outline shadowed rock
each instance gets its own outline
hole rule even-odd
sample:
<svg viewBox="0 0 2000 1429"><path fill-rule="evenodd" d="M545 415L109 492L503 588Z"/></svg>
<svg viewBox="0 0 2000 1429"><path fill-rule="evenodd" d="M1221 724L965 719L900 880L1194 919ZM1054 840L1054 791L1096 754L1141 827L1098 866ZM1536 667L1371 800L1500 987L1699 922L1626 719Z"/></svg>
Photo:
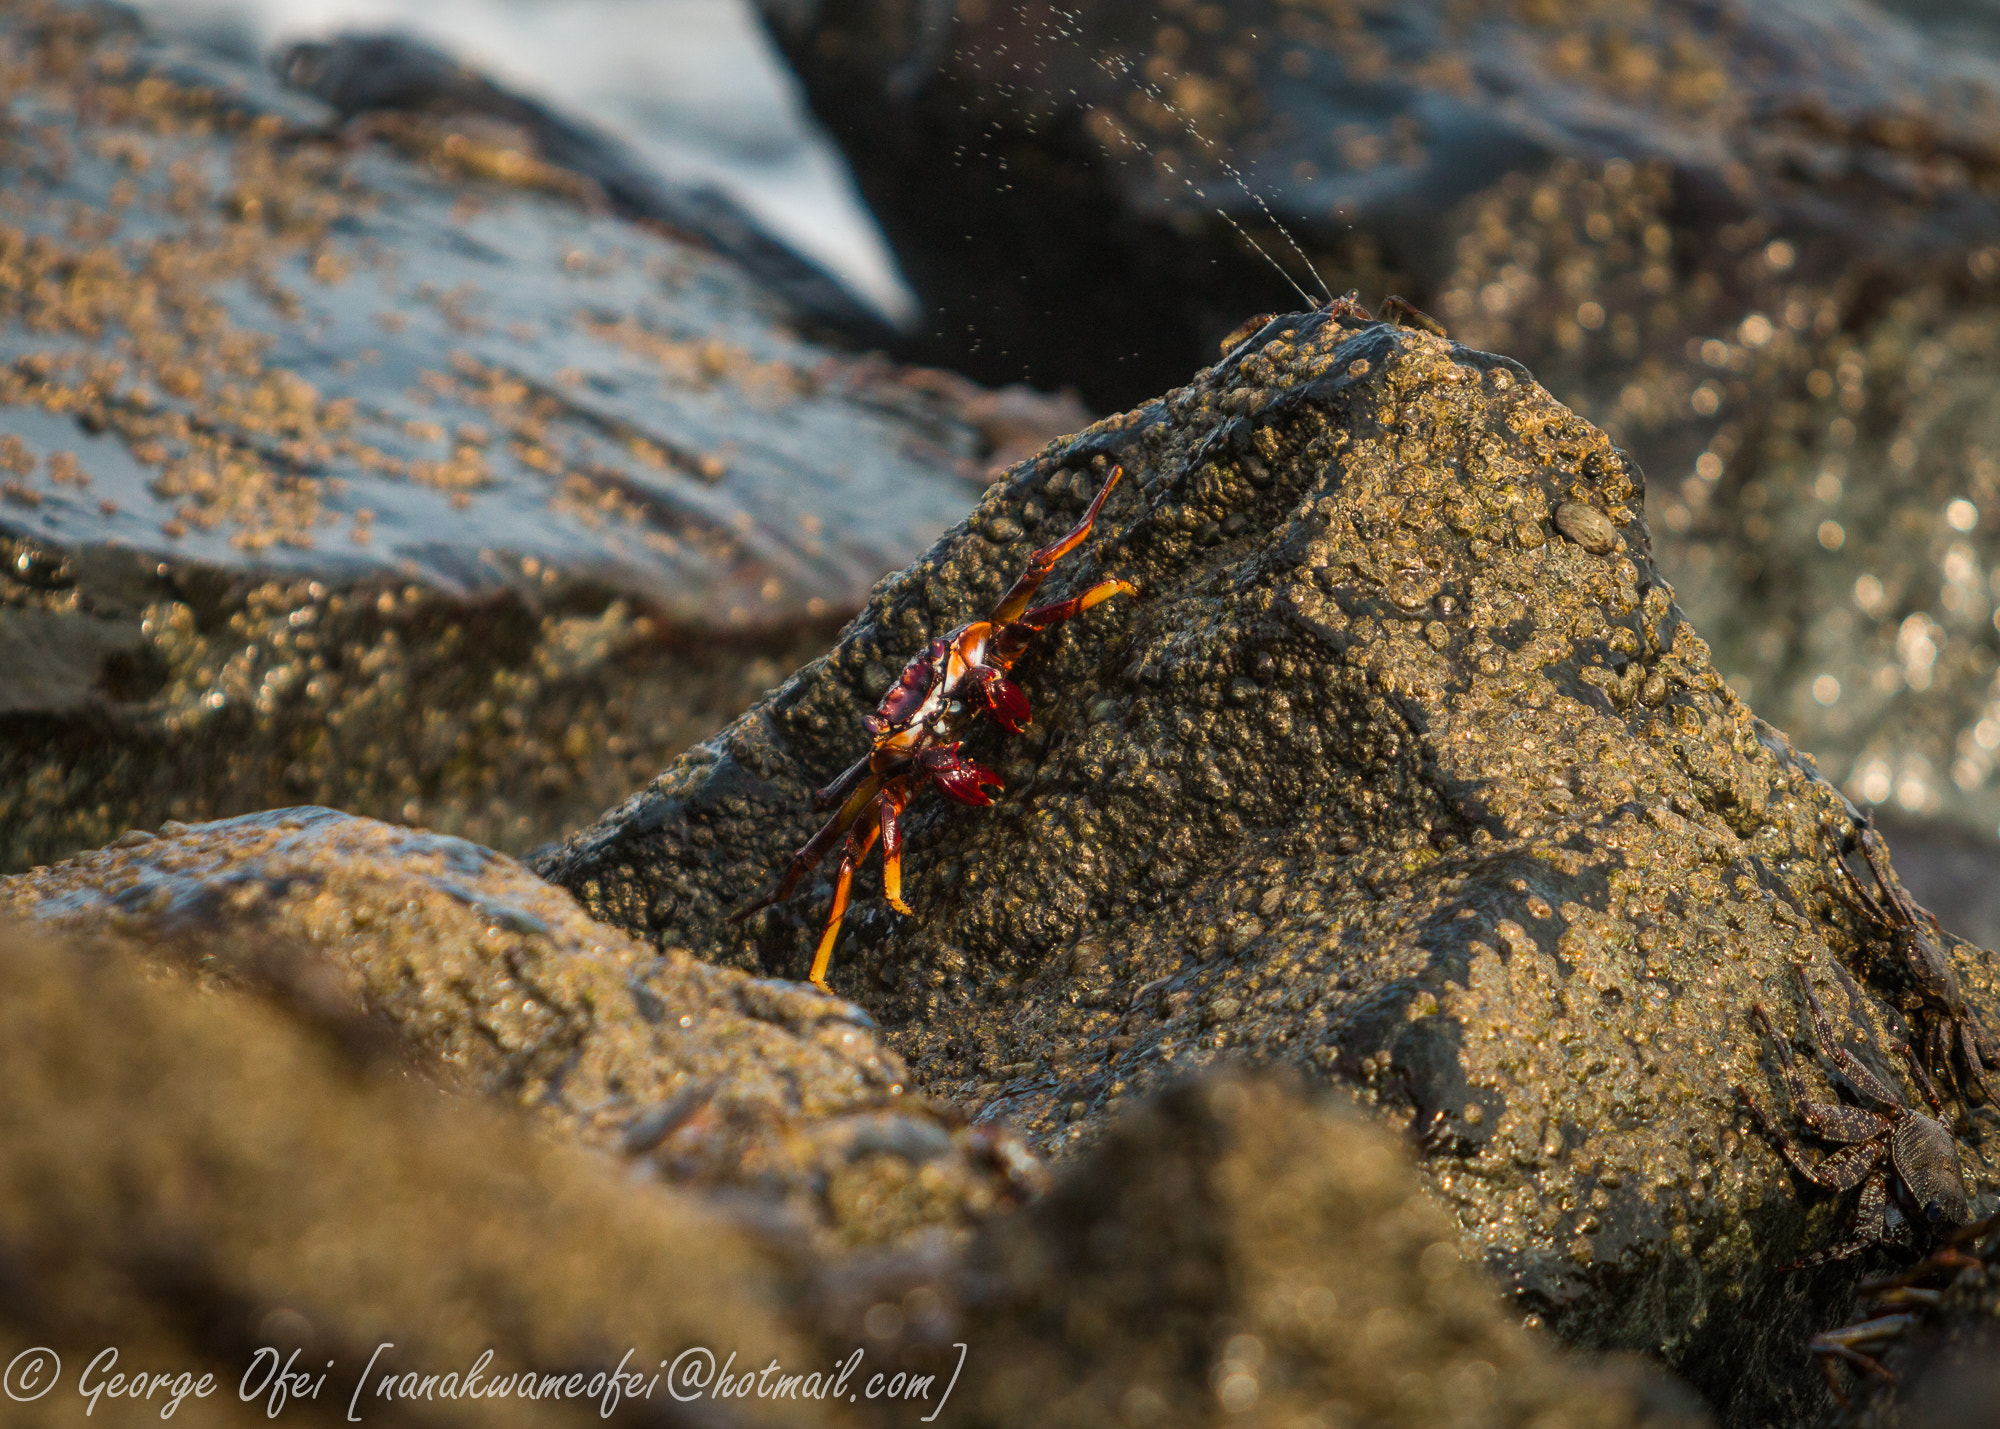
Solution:
<svg viewBox="0 0 2000 1429"><path fill-rule="evenodd" d="M1689 1426L1707 1422L1687 1394L1628 1364L1586 1367L1565 1362L1545 1338L1521 1330L1485 1275L1462 1260L1452 1220L1419 1185L1397 1140L1326 1098L1315 1106L1271 1084L1224 1077L1178 1088L1120 1121L1039 1204L985 1236L973 1258L975 1295L958 1333L980 1352L966 1361L961 1422L997 1425L1209 1424L1314 1422L1395 1426L1472 1425Z"/></svg>
<svg viewBox="0 0 2000 1429"><path fill-rule="evenodd" d="M0 868L17 868L106 842L127 827L313 801L430 824L520 850L574 826L771 685L859 605L880 573L907 562L966 508L992 446L972 389L841 355L795 336L788 307L720 257L579 203L513 150L440 140L423 159L335 136L332 111L253 71L154 45L105 11L32 2L0 14L0 86L9 119L0 225Z"/></svg>
<svg viewBox="0 0 2000 1429"><path fill-rule="evenodd" d="M1916 30L1866 5L1667 1L1631 6L1394 4L1092 4L1071 9L965 0L918 6L895 0L766 0L761 8L934 317L916 350L980 376L1078 384L1100 407L1126 404L1180 380L1245 313L1273 308L1291 280L1311 288L1303 249L1334 289L1402 290L1435 312L1462 243L1483 244L1477 215L1460 208L1510 173L1531 180L1554 165L1659 164L1670 172L1671 212L1660 232L1683 274L1712 270L1727 289L1748 234L1796 239L1822 278L1862 258L1889 270L1988 242L2000 152L2000 66L1973 52L1931 44ZM1497 311L1519 302L1545 254L1520 244L1485 302Z"/></svg>
<svg viewBox="0 0 2000 1429"><path fill-rule="evenodd" d="M1889 1377L1835 1359L1831 1375L1844 1385L1849 1402L1825 1421L1833 1429L1973 1429L1993 1424L2000 1399L2000 1336L1994 1329L2000 1317L2000 1238L1989 1223L1983 1235L1967 1237L1960 1245L1961 1261L1914 1278L1914 1292L1891 1293L1873 1301L1866 1312L1873 1328L1857 1336L1846 1326L1851 1348L1870 1358Z"/></svg>
<svg viewBox="0 0 2000 1429"><path fill-rule="evenodd" d="M485 1388L521 1373L589 1376L613 1369L627 1352L650 1375L686 1347L734 1343L745 1360L816 1363L814 1341L787 1322L788 1286L777 1264L722 1218L685 1195L634 1185L597 1159L555 1145L490 1109L357 1063L268 1006L146 977L89 939L54 944L11 925L0 929L0 1065L10 1092L0 1112L8 1153L0 1167L0 1323L20 1346L45 1345L64 1357L60 1384L26 1411L53 1425L82 1417L76 1387L93 1355L117 1349L97 1380L139 1371L214 1375L209 1396L180 1403L174 1422L263 1423L272 1403L247 1376L260 1347L276 1347L327 1380L319 1396L277 1401L279 1410L329 1424L345 1413L372 1353L387 1341L359 1401L364 1422L470 1423L465 1402L384 1400L377 1392L383 1373L467 1374L488 1350ZM621 1423L830 1423L821 1404L681 1406L661 1393L622 1412ZM509 1394L476 1401L481 1425L577 1424L597 1403ZM96 1407L125 1422L162 1413L167 1392L144 1407L107 1400Z"/></svg>
<svg viewBox="0 0 2000 1429"><path fill-rule="evenodd" d="M462 1085L528 1111L568 1138L640 1161L673 1182L759 1194L833 1242L886 1243L957 1229L1034 1188L1041 1173L1019 1144L995 1128L977 1128L912 1094L902 1060L882 1047L860 1010L788 983L765 982L697 961L678 949L660 954L586 917L571 899L502 856L463 840L307 808L124 837L116 847L0 882L0 911L188 969L204 981L259 989L353 1042L391 1037Z"/></svg>
<svg viewBox="0 0 2000 1429"><path fill-rule="evenodd" d="M1009 781L992 811L921 800L908 817L904 919L890 915L865 874L831 976L874 1012L925 1088L1013 1120L1056 1155L1091 1140L1113 1106L1217 1059L1287 1064L1350 1087L1414 1139L1474 1254L1566 1339L1660 1353L1739 1422L1782 1415L1814 1393L1796 1352L1842 1305L1772 1266L1818 1242L1835 1219L1740 1122L1733 1085L1775 1085L1748 1010L1761 1000L1790 1025L1796 960L1892 1080L1894 970L1883 946L1861 947L1830 861L1852 815L1848 804L1724 685L1651 560L1637 468L1512 363L1427 334L1320 312L1275 320L1185 387L1083 434L1017 471L921 561L882 587L828 655L539 865L608 922L748 968L798 977L826 906L823 880L744 926L721 921L760 890L818 824L807 799L866 748L860 718L925 639L984 612L1036 546L1068 529L1114 459L1128 472L1088 544L1049 585L1052 598L1113 573L1140 587L1049 635L1015 670L1037 713L1026 736L983 735L966 751ZM1616 539L1601 553L1572 541L1553 520L1563 502L1594 507ZM1959 973L1989 1025L1998 1006L1993 959L1961 947ZM1961 1152L1980 1192L1993 1174L1969 1143Z"/></svg>

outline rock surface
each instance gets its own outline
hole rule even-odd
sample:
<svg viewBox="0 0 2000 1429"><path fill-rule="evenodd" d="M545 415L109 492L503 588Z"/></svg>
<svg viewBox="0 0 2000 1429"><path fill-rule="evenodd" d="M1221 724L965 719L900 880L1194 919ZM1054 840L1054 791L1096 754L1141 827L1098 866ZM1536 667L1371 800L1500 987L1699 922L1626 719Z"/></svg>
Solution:
<svg viewBox="0 0 2000 1429"><path fill-rule="evenodd" d="M593 208L541 160L440 127L403 138L420 157L335 132L334 111L255 72L152 44L111 11L36 1L0 13L0 90L10 125L0 178L0 868L15 869L106 842L126 828L312 801L427 824L518 851L576 825L766 689L966 508L992 444L971 388L840 354L791 332L792 312L721 257Z"/></svg>
<svg viewBox="0 0 2000 1429"><path fill-rule="evenodd" d="M1733 1086L1773 1087L1776 1071L1747 1014L1756 1001L1795 1023L1800 960L1835 1017L1892 1078L1897 969L1859 934L1832 863L1852 808L1724 685L1651 559L1639 472L1607 439L1551 399L1518 365L1420 332L1322 312L1276 320L1182 390L1102 424L1017 471L920 562L883 586L829 654L538 866L608 922L760 972L798 976L826 905L823 880L748 924L726 924L817 826L807 798L865 748L860 718L925 639L985 610L1036 546L1067 530L1115 458L1127 479L1050 594L1116 573L1141 591L1070 621L1016 667L1038 717L1022 738L980 737L968 751L1009 781L999 808L967 811L927 797L908 815L904 890L916 916L892 917L865 874L831 976L876 1015L924 1088L1012 1120L1058 1157L1094 1138L1113 1107L1218 1059L1289 1065L1352 1088L1413 1137L1475 1256L1566 1340L1650 1351L1688 1376L1733 1423L1794 1417L1818 1394L1796 1351L1842 1312L1839 1271L1792 1278L1773 1269L1832 1229L1836 1208L1799 1190L1772 1150L1744 1132ZM2000 966L1960 945L1959 975L1990 1026L2000 1010ZM1566 501L1596 509L1616 539L1599 554L1562 535L1552 515ZM1960 1151L1980 1196L1995 1170L1971 1140Z"/></svg>
<svg viewBox="0 0 2000 1429"><path fill-rule="evenodd" d="M115 847L0 882L0 913L189 970L205 983L259 988L351 1042L384 1032L465 1087L526 1110L568 1139L640 1162L670 1182L754 1193L832 1243L888 1245L962 1233L974 1220L1036 1188L1041 1172L1020 1144L995 1127L976 1128L914 1094L903 1062L880 1044L860 1010L800 987L715 968L675 949L661 954L587 918L571 899L499 854L461 840L309 808L127 836Z"/></svg>
<svg viewBox="0 0 2000 1429"><path fill-rule="evenodd" d="M1335 289L1406 293L1468 345L1513 356L1652 475L1657 556L1732 685L1794 738L1852 798L1991 832L2000 827L2000 635L1995 632L1994 334L2000 331L2000 250L1994 246L2000 76L1993 45L1934 35L1860 4L1408 5L1091 6L1068 17L972 0L915 14L896 4L774 2L765 9L938 317L924 351L977 371L1076 383L1107 409L1176 385L1244 315L1290 301L1285 281L1231 227L1240 224L1309 291L1317 291L1276 216ZM1898 7L1922 26L1939 6Z"/></svg>
<svg viewBox="0 0 2000 1429"><path fill-rule="evenodd" d="M120 1352L102 1374L169 1367L216 1378L211 1395L179 1404L174 1419L229 1424L342 1414L366 1365L366 1423L574 1424L602 1403L383 1401L381 1375L464 1373L487 1352L486 1385L522 1372L593 1375L630 1358L648 1373L686 1347L729 1347L739 1364L815 1370L863 1351L865 1370L937 1372L925 1398L947 1425L1238 1424L1248 1409L1318 1411L1331 1423L1690 1427L1697 1420L1667 1386L1628 1367L1569 1366L1540 1338L1511 1325L1490 1282L1458 1259L1449 1218L1420 1188L1394 1138L1340 1108L1239 1079L1186 1088L1128 1119L1031 1215L989 1221L970 1255L876 1261L772 1250L727 1203L640 1183L496 1110L435 1087L239 991L138 973L125 947L0 924L0 1064L11 1092L0 1118L10 1152L0 1173L0 1243L8 1273L0 1326L64 1356L63 1384L9 1422L73 1424L82 1367L108 1343ZM659 1388L617 1408L614 1423L901 1425L922 1409L885 1400L843 1406L766 1394L678 1405ZM266 1346L327 1374L322 1395L274 1401L246 1375ZM228 956L254 959L272 931L243 921L211 937ZM961 1377L939 1336L968 1346ZM1363 1357L1386 1353L1403 1368L1391 1378Z"/></svg>
<svg viewBox="0 0 2000 1429"><path fill-rule="evenodd" d="M337 1362L322 1395L277 1406L333 1423L378 1344L394 1342L376 1371L465 1372L491 1349L488 1383L517 1371L594 1373L614 1368L628 1348L648 1368L692 1345L739 1344L745 1358L817 1363L812 1337L787 1322L788 1284L777 1262L695 1198L633 1185L599 1160L549 1142L487 1108L366 1065L259 1002L141 977L121 956L83 940L59 947L12 926L0 929L7 995L0 1000L0 1065L10 1092L0 1112L8 1153L0 1167L0 1249L8 1273L0 1320L18 1346L43 1345L63 1356L62 1382L42 1400L10 1407L12 1423L75 1424L85 1408L74 1392L88 1362L108 1345L119 1350L112 1372L213 1373L212 1396L180 1403L172 1422L267 1423L271 1400L238 1398L259 1347L298 1349L301 1366ZM579 1423L577 1404L485 1400L477 1423L497 1425ZM460 1404L383 1404L370 1393L376 1423L466 1423ZM821 1405L748 1403L728 1423L836 1423ZM160 1392L146 1408L109 1401L94 1406L121 1423L159 1415L169 1396ZM707 1422L655 1401L625 1422Z"/></svg>
<svg viewBox="0 0 2000 1429"><path fill-rule="evenodd" d="M1665 1426L1707 1422L1683 1392L1629 1364L1581 1368L1504 1315L1490 1279L1461 1259L1453 1223L1410 1172L1403 1147L1330 1097L1311 1104L1272 1084L1225 1077L1181 1086L1124 1119L1073 1166L1057 1190L983 1240L971 1262L977 1293L958 1332L979 1351L966 1365L963 1422L1052 1426L1266 1424Z"/></svg>
<svg viewBox="0 0 2000 1429"><path fill-rule="evenodd" d="M355 33L291 46L275 59L274 68L288 83L332 105L342 117L408 115L497 131L517 150L552 168L575 176L583 190L624 217L657 223L698 236L812 319L862 339L881 341L893 333L882 318L833 278L763 231L745 209L717 185L669 182L613 136L500 85L434 47L400 33ZM431 140L423 124L413 131L397 124L388 131L406 140Z"/></svg>

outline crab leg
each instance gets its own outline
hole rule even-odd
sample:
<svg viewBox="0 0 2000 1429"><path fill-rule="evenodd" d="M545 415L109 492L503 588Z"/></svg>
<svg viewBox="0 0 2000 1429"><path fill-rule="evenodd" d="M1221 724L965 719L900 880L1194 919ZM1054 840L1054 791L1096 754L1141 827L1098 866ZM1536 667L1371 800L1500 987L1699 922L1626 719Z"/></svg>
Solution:
<svg viewBox="0 0 2000 1429"><path fill-rule="evenodd" d="M788 897L803 876L817 866L864 813L882 787L879 777L871 775L854 788L837 814L795 853L778 885L768 893L728 917L729 922L741 921L753 913Z"/></svg>
<svg viewBox="0 0 2000 1429"><path fill-rule="evenodd" d="M809 981L822 992L833 993L824 978L849 900L855 866L867 855L880 831L879 818L871 817L850 832L846 851L839 866L831 908L809 974Z"/></svg>
<svg viewBox="0 0 2000 1429"><path fill-rule="evenodd" d="M1025 650L1034 635L1050 627L1064 622L1117 594L1135 595L1137 588L1125 580L1113 578L1098 583L1076 596L1029 610L998 628L990 643L988 658L989 663L1002 669L1010 668Z"/></svg>
<svg viewBox="0 0 2000 1429"><path fill-rule="evenodd" d="M1056 563L1086 539L1104 502L1122 475L1122 467L1114 466L1104 484L1079 523L1062 539L1033 553L1027 568L1005 595L991 617L992 624L1002 625L1016 620L1027 608L1030 601Z"/></svg>
<svg viewBox="0 0 2000 1429"><path fill-rule="evenodd" d="M879 821L882 845L884 891L887 901L899 913L910 915L912 911L901 898L901 873L902 835L899 821L908 799L907 791L895 784L884 788L880 797Z"/></svg>
<svg viewBox="0 0 2000 1429"><path fill-rule="evenodd" d="M813 806L816 810L828 808L844 800L862 781L870 771L873 750L865 754L827 785L813 793Z"/></svg>

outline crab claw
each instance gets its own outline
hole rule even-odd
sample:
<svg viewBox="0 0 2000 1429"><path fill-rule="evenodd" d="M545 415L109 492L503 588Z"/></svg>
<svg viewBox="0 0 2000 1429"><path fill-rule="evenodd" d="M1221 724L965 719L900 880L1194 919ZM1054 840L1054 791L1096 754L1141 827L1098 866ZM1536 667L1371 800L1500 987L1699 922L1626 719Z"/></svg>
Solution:
<svg viewBox="0 0 2000 1429"><path fill-rule="evenodd" d="M918 766L933 779L943 793L954 801L973 806L989 806L993 802L981 786L1004 788L1004 783L996 773L972 761L960 758L961 742L925 750L917 759Z"/></svg>
<svg viewBox="0 0 2000 1429"><path fill-rule="evenodd" d="M1010 732L1021 733L1031 721L1031 710L1024 692L1001 671L989 666L981 666L974 674L974 680L984 707L993 719Z"/></svg>

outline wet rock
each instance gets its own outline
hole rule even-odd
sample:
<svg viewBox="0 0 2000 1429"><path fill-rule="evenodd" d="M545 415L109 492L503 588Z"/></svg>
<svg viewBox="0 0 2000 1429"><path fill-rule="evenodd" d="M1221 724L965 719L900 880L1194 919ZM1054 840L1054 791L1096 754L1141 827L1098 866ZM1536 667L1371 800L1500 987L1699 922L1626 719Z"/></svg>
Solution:
<svg viewBox="0 0 2000 1429"><path fill-rule="evenodd" d="M927 794L907 814L904 892L916 916L892 916L866 873L832 967L834 983L871 1009L924 1088L1013 1121L1059 1157L1090 1142L1124 1101L1220 1059L1286 1065L1349 1087L1413 1139L1468 1248L1530 1310L1572 1343L1646 1350L1686 1374L1732 1423L1794 1417L1816 1398L1797 1350L1843 1311L1841 1270L1792 1277L1773 1267L1823 1239L1840 1215L1743 1128L1733 1087L1776 1085L1748 1009L1763 1001L1789 1026L1801 960L1832 1015L1893 1079L1896 976L1886 946L1864 944L1831 863L1852 808L1725 685L1652 560L1638 469L1513 363L1413 330L1323 312L1275 320L1187 387L1096 427L1015 472L920 562L882 587L828 655L538 865L607 922L765 974L800 975L827 903L824 877L746 924L726 924L818 825L807 798L866 748L861 723L887 679L928 637L987 610L1033 549L1069 528L1115 458L1128 472L1092 538L1050 585L1054 596L1115 573L1140 589L1062 626L1015 667L1037 719L1018 739L986 731L966 751L1009 781L998 808L962 810ZM1564 501L1601 511L1624 545L1601 555L1549 533ZM2000 1009L2000 971L1991 955L1958 947L1959 976L1989 1026ZM1994 1186L1986 1110L1961 1152L1977 1196Z"/></svg>
<svg viewBox="0 0 2000 1429"><path fill-rule="evenodd" d="M906 562L963 510L993 444L956 389L924 387L798 338L785 305L724 259L547 190L532 154L444 142L421 164L390 148L333 137L333 111L254 71L160 47L95 10L35 2L0 15L8 135L0 177L0 868L18 868L106 842L125 828L312 801L428 824L519 850L577 824L777 680L861 602L881 572Z"/></svg>
<svg viewBox="0 0 2000 1429"><path fill-rule="evenodd" d="M819 115L844 145L861 186L935 320L916 350L988 379L1075 383L1101 407L1121 406L1176 383L1244 316L1289 301L1287 280L1312 289L1308 257L1334 290L1403 291L1434 314L1465 242L1481 244L1479 208L1504 174L1531 182L1558 164L1664 166L1670 204L1646 257L1671 257L1679 278L1711 271L1726 289L1749 230L1797 244L1801 268L1827 276L1861 259L1890 272L1988 242L2000 124L2000 66L1860 4L1807 5L1658 3L1610 11L1587 6L1099 4L1073 14L972 0L935 6L772 0L761 6ZM1520 243L1476 301L1500 312L1518 303L1546 254ZM1616 252L1609 232L1584 237L1587 257Z"/></svg>
<svg viewBox="0 0 2000 1429"><path fill-rule="evenodd" d="M375 1393L383 1373L466 1374L486 1352L485 1387L523 1371L590 1375L614 1369L627 1352L650 1373L687 1347L734 1343L744 1357L802 1365L820 1360L809 1334L790 1323L784 1270L729 1221L684 1194L634 1185L614 1167L533 1133L510 1116L352 1059L265 1004L147 977L88 940L54 943L11 925L0 929L0 1062L9 1091L0 1118L9 1151L0 1170L0 1250L8 1274L0 1321L20 1347L45 1346L62 1356L61 1383L14 1422L73 1423L84 1406L72 1395L94 1356L117 1350L98 1380L143 1371L214 1376L204 1398L182 1397L174 1422L253 1424L287 1411L332 1417L348 1407L370 1357L384 1342L358 1416L440 1424L455 1405L386 1403ZM272 1400L248 1374L267 1345L327 1378L320 1395ZM573 1423L577 1404L506 1396L481 1400L481 1424ZM730 1422L827 1423L822 1405L748 1402ZM167 1409L171 1385L144 1407L102 1402L116 1421ZM627 1407L626 1419L686 1423L658 1401Z"/></svg>
<svg viewBox="0 0 2000 1429"><path fill-rule="evenodd" d="M956 1334L977 1348L965 1365L961 1422L995 1425L1200 1425L1239 1422L1398 1425L1691 1425L1707 1422L1688 1394L1628 1364L1579 1366L1508 1314L1492 1281L1462 1259L1452 1218L1421 1188L1398 1141L1329 1098L1311 1104L1271 1083L1227 1077L1180 1087L1122 1120L1030 1211L994 1227L972 1256L975 1295Z"/></svg>
<svg viewBox="0 0 2000 1429"><path fill-rule="evenodd" d="M107 943L188 970L204 983L259 988L350 1043L394 1039L465 1087L528 1111L569 1139L640 1161L673 1183L759 1194L830 1242L884 1244L963 1230L976 1218L1033 1190L1041 1174L1021 1146L997 1128L977 1127L913 1094L902 1060L882 1046L861 1010L797 986L712 967L677 949L659 953L587 918L571 899L505 857L466 841L314 808L125 835L115 847L0 882L0 914Z"/></svg>
<svg viewBox="0 0 2000 1429"><path fill-rule="evenodd" d="M893 334L881 317L833 278L763 231L752 216L718 186L669 182L613 136L507 89L432 46L401 34L346 34L331 41L296 44L277 57L274 66L286 82L327 102L346 120L362 114L416 115L442 122L464 150L479 141L464 134L464 120L486 121L502 133L486 135L488 145L526 154L582 181L585 190L624 217L660 223L709 243L809 317L863 340L883 341ZM449 142L446 134L393 129L397 136L428 148Z"/></svg>
<svg viewBox="0 0 2000 1429"><path fill-rule="evenodd" d="M1107 408L1168 388L1242 317L1280 302L1284 280L1224 220L1238 221L1309 290L1317 291L1265 204L1338 290L1408 293L1467 345L1510 354L1652 474L1656 552L1731 683L1817 757L1850 797L1991 831L2000 827L1992 570L1993 335L2000 312L2000 252L1992 244L2000 84L1992 45L1941 32L1932 5L1897 6L1916 26L1858 6L1487 7L1464 13L1440 6L1096 8L1072 22L969 1L918 24L890 5L769 5L776 28L935 308L934 351L980 331L966 369L1075 381ZM1980 12L1956 5L1949 18L1978 29Z"/></svg>

